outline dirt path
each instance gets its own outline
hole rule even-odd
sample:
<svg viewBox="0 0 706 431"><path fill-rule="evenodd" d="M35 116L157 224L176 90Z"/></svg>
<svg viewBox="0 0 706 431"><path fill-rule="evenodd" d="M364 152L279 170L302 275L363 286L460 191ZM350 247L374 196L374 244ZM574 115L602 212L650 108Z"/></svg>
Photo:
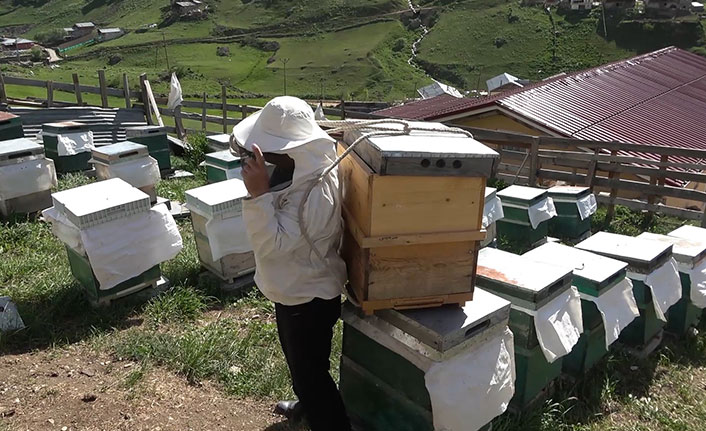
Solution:
<svg viewBox="0 0 706 431"><path fill-rule="evenodd" d="M52 351L0 357L0 430L91 430L195 430L282 431L294 429L272 414L270 402L227 398L219 389L208 383L198 386L190 385L181 377L159 368L148 369L140 379L141 367L133 362L113 361L108 357L96 354L83 346Z"/></svg>

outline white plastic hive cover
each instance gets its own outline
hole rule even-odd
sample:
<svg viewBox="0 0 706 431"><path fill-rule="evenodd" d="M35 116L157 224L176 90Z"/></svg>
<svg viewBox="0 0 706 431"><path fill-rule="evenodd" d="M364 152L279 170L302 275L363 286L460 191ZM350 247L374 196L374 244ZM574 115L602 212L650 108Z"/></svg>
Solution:
<svg viewBox="0 0 706 431"><path fill-rule="evenodd" d="M585 250L611 256L617 259L624 258L633 261L647 263L651 262L665 252L670 246L660 242L617 234L605 232L599 232L578 244L576 247Z"/></svg>
<svg viewBox="0 0 706 431"><path fill-rule="evenodd" d="M608 279L617 273L627 268L627 264L618 260L598 255L597 254L556 243L547 243L524 254L523 257L540 262L549 263L561 266L573 271L575 275L594 282L600 283Z"/></svg>
<svg viewBox="0 0 706 431"><path fill-rule="evenodd" d="M703 242L666 235L662 235L648 232L642 232L637 238L652 240L661 242L668 245L673 245L673 253L676 260L681 263L693 264L703 256L706 254L706 243Z"/></svg>
<svg viewBox="0 0 706 431"><path fill-rule="evenodd" d="M548 189L548 194L562 195L567 197L574 196L578 196L590 192L590 188L586 187L574 186L555 186Z"/></svg>
<svg viewBox="0 0 706 431"><path fill-rule="evenodd" d="M238 178L211 184L187 191L186 194L186 204L189 209L210 216L227 212L232 215L236 215L242 211L242 199L248 196L248 192L243 181Z"/></svg>
<svg viewBox="0 0 706 431"><path fill-rule="evenodd" d="M503 284L534 292L539 292L549 287L566 276L570 272L570 268L533 261L525 257L492 248L484 248L479 253L477 269L477 275Z"/></svg>
<svg viewBox="0 0 706 431"><path fill-rule="evenodd" d="M513 185L496 193L501 199L511 199L525 201L532 201L546 195L547 191L546 189L515 185Z"/></svg>
<svg viewBox="0 0 706 431"><path fill-rule="evenodd" d="M680 238L688 239L692 241L697 241L706 243L706 229L694 226L689 225L685 225L669 233L668 235Z"/></svg>

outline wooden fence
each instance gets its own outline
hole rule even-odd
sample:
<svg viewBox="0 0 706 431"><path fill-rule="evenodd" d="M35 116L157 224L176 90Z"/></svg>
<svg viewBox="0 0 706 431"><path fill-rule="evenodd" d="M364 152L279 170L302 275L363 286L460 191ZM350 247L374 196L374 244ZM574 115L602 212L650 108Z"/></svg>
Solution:
<svg viewBox="0 0 706 431"><path fill-rule="evenodd" d="M593 141L543 136L535 136L482 129L463 127L473 133L476 139L494 147L502 156L496 170L496 177L507 182L532 185L548 185L559 181L570 184L587 186L602 192L597 197L600 202L608 205L610 219L616 203L633 209L659 213L700 221L706 228L706 191L706 151L696 149L653 146L616 142ZM166 125L167 130L182 137L191 132L207 132L207 124L219 124L224 134L244 118L261 108L247 105L228 103L227 88L223 87L220 96L214 100L204 93L199 101L186 100L176 109L166 109L167 98L154 97L147 75L140 75L140 91L131 91L127 74L122 76L122 88L107 87L104 69L97 71L99 87L82 85L77 74L73 74L73 83L62 83L0 75L0 102L21 104L28 102L10 98L5 85L15 85L46 88L46 98L34 101L44 106L67 106L84 105L83 94L99 94L102 107L110 107L110 98L120 98L125 107L139 107L143 109L148 123L164 125L162 117L174 118L174 126ZM339 109L325 108L324 113L342 118L381 119L378 115L347 110L343 100ZM56 102L53 97L56 91L73 93L76 102ZM190 129L183 126L184 119L201 122L201 129ZM686 188L668 184L668 180L687 183ZM675 199L682 201L679 206L664 204ZM219 110L219 115L208 114L208 110ZM690 201L698 210L687 208ZM184 108L201 112L183 111ZM683 163L686 158L692 163Z"/></svg>

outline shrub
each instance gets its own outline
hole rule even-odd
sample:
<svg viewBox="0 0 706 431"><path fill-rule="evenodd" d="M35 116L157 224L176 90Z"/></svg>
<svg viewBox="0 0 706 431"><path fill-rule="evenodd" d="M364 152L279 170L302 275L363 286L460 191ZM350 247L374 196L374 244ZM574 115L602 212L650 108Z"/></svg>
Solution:
<svg viewBox="0 0 706 431"><path fill-rule="evenodd" d="M192 172L196 172L202 169L200 165L205 159L205 155L208 151L208 142L204 133L198 133L193 135L189 135L186 144L184 158L188 168Z"/></svg>
<svg viewBox="0 0 706 431"><path fill-rule="evenodd" d="M31 60L34 62L38 62L43 61L46 57L44 51L40 48L36 46L31 49Z"/></svg>
<svg viewBox="0 0 706 431"><path fill-rule="evenodd" d="M35 40L43 45L51 46L59 44L63 41L65 36L65 32L61 29L54 29L48 31L42 32L35 35Z"/></svg>
<svg viewBox="0 0 706 431"><path fill-rule="evenodd" d="M393 51L398 52L402 51L407 45L407 41L403 38L398 38L394 43L393 47Z"/></svg>

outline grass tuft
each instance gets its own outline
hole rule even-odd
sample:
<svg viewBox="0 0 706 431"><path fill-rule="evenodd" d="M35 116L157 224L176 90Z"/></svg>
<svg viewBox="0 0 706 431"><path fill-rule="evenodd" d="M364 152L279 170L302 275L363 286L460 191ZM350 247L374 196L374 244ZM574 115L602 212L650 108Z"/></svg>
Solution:
<svg viewBox="0 0 706 431"><path fill-rule="evenodd" d="M212 299L204 296L193 288L178 286L152 300L145 307L144 314L147 321L155 325L159 325L174 322L187 322L196 320L208 306Z"/></svg>

